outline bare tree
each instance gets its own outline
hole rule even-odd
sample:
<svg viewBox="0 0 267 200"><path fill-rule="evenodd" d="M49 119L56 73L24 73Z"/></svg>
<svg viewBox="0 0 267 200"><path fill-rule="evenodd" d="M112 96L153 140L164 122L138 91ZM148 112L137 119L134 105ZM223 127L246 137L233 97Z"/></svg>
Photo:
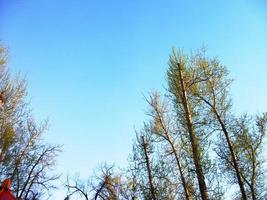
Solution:
<svg viewBox="0 0 267 200"><path fill-rule="evenodd" d="M89 188L89 181L85 182L80 179L79 177L74 177L76 178L70 179L68 176L66 182L64 186L67 188L68 192L67 197L64 199L69 199L73 196L78 195L81 199L81 197L85 199L86 200L90 199L89 198L90 189Z"/></svg>
<svg viewBox="0 0 267 200"><path fill-rule="evenodd" d="M116 200L123 199L128 200L133 199L130 187L130 182L126 179L122 177L122 174L114 171L114 167L106 164L102 164L98 170L96 175L90 178L86 181L82 181L81 179L77 177L72 179L67 178L65 185L68 191L66 199L70 199L73 197L79 197L88 200L88 199L103 200Z"/></svg>

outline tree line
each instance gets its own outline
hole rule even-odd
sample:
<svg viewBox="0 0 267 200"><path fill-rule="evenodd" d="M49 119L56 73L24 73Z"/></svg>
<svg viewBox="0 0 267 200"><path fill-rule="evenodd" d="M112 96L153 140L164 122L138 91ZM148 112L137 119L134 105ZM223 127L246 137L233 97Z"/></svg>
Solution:
<svg viewBox="0 0 267 200"><path fill-rule="evenodd" d="M264 142L266 132L267 112L255 116L247 114L236 114L233 109L230 91L232 80L226 67L216 58L209 58L204 50L199 50L190 54L184 54L181 50L177 51L174 48L169 58L168 67L166 72L167 86L164 93L153 91L145 99L148 107L147 112L149 119L143 123L143 128L135 132L135 138L129 158L128 167L119 170L113 165L104 164L99 167L98 173L86 180L76 177L67 177L63 184L67 191L65 200L70 199L121 200L171 200L178 199L193 200L197 199L208 200L223 200L231 190L231 199L256 200L266 199L267 193L263 154ZM47 127L47 122L37 123L33 117L27 101L27 81L19 76L12 77L7 66L7 50L1 46L0 51L0 176L1 180L7 177L12 180L12 190L18 199L29 200L46 199L56 186L56 181L60 176L52 173L56 158L61 150L61 145L48 144L41 138Z"/></svg>
<svg viewBox="0 0 267 200"><path fill-rule="evenodd" d="M147 113L150 119L144 122L143 128L137 131L130 158L128 168L121 170L117 170L112 166L105 165L100 168L99 174L89 179L86 183L77 177L67 181L66 186L69 192L66 200L76 195L85 199L115 200L119 199L170 200L178 199L193 200L197 199L206 200L224 200L230 192L231 199L253 200L266 199L267 193L263 155L264 139L266 132L267 112L254 116L247 114L238 115L233 111L231 97L229 93L232 80L226 67L216 58L207 58L205 50L199 50L188 55L174 49L169 57L168 68L166 73L167 87L164 94L154 91L145 98L148 106Z"/></svg>

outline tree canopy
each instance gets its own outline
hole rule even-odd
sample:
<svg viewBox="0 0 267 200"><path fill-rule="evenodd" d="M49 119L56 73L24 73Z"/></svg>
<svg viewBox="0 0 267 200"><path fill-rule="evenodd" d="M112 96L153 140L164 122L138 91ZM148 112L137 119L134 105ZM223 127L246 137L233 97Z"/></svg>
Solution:
<svg viewBox="0 0 267 200"><path fill-rule="evenodd" d="M109 177L100 179L97 189L93 189L94 181L87 185L87 199L90 194L97 199L170 199L200 199L204 200L209 199L223 200L230 190L233 191L232 199L266 199L266 194L264 161L262 155L263 141L266 134L267 114L263 113L256 116L252 116L248 114L238 115L233 111L231 97L229 93L232 81L226 67L216 58L207 58L205 50L199 50L188 55L174 49L169 58L169 66L167 70L167 82L168 86L164 94L154 91L146 98L148 109L147 113L150 119L144 122L144 127L136 132L136 138L130 158L128 168L114 172L100 170L101 177ZM65 185L69 190L69 199L75 193L85 193L76 189L71 191L74 185L78 187L78 182ZM98 195L106 190L105 196Z"/></svg>
<svg viewBox="0 0 267 200"><path fill-rule="evenodd" d="M149 118L144 122L143 127L135 132L135 139L129 159L128 167L124 169L117 169L114 165L102 164L95 175L85 180L78 177L68 176L64 183L67 192L65 200L78 198L100 200L137 199L151 200L165 199L163 200L184 199L188 200L199 199L206 200L210 199L223 200L229 191L233 191L232 199L255 200L264 200L267 195L265 172L263 155L264 139L266 135L267 117L266 112L254 116L247 113L241 115L234 112L233 105L230 94L232 80L226 67L216 58L208 58L205 50L199 50L188 55L174 49L169 58L168 67L166 71L167 86L165 92L152 91L145 99L148 105L147 114ZM61 146L43 141L43 135L47 129L47 121L36 122L32 114L29 102L27 100L27 80L21 76L11 74L7 65L8 59L7 50L1 45L0 50L0 179L10 178L12 185L11 189L17 199L32 200L48 198L51 190L57 186L55 182L60 176L53 173L56 159L61 150Z"/></svg>

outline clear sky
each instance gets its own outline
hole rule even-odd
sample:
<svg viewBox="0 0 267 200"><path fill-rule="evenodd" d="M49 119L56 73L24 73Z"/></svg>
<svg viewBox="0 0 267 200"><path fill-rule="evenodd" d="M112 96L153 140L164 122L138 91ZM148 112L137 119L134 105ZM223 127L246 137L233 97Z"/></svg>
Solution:
<svg viewBox="0 0 267 200"><path fill-rule="evenodd" d="M92 169L102 162L115 163L119 166L125 166L134 136L134 128L140 128L146 117L144 113L146 105L142 95L154 89L163 90L168 57L172 47L182 48L188 52L204 45L208 46L208 54L212 56L218 56L229 69L232 76L235 80L232 92L235 108L239 112L256 113L267 110L267 3L263 0L220 0L193 1L165 0L49 0L42 1L31 0L0 0L0 40L9 48L10 56L10 67L13 72L20 72L27 75L29 82L28 92L35 117L39 120L49 117L51 126L45 138L50 142L64 144L64 151L58 159L58 172L73 174L78 171L82 177L87 177L92 173ZM63 197L58 194L56 199Z"/></svg>

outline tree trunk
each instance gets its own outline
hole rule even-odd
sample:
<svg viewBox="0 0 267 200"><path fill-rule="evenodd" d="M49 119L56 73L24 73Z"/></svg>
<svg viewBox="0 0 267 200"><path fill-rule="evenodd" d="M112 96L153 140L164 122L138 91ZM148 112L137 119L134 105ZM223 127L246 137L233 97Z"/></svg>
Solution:
<svg viewBox="0 0 267 200"><path fill-rule="evenodd" d="M157 198L155 197L157 197L154 185L153 180L152 172L149 158L147 150L147 144L145 140L144 136L141 136L142 140L142 145L144 150L145 158L146 165L147 169L148 175L149 180L150 188L151 195L153 200L157 200Z"/></svg>
<svg viewBox="0 0 267 200"><path fill-rule="evenodd" d="M160 113L159 109L151 104L155 111L156 111L157 115L158 118L163 129L164 135L166 135L162 137L166 140L168 140L167 141L171 147L171 149L173 153L177 164L181 179L183 187L185 194L186 200L190 200L190 195L188 189L188 188L184 175L182 167L179 156L178 156L174 143L170 137L170 135L163 121L162 116Z"/></svg>
<svg viewBox="0 0 267 200"><path fill-rule="evenodd" d="M245 191L244 184L242 179L241 174L237 160L236 155L233 148L232 143L229 137L229 134L225 126L225 125L222 120L215 107L213 107L214 112L216 116L216 117L220 124L226 139L231 156L233 162L234 168L235 169L238 182L242 196L242 198L243 200L247 200L246 192Z"/></svg>
<svg viewBox="0 0 267 200"><path fill-rule="evenodd" d="M250 187L252 195L252 199L255 200L256 200L255 187L255 183L256 167L256 158L255 153L253 147L252 149L252 154L253 164L252 169L253 167L252 172L252 174ZM256 149L255 150L256 152Z"/></svg>
<svg viewBox="0 0 267 200"><path fill-rule="evenodd" d="M187 184L184 176L182 168L179 157L178 156L174 146L171 142L170 140L169 142L170 144L176 160L180 174L182 183L184 190L186 198L186 200L190 200L190 196L187 188Z"/></svg>
<svg viewBox="0 0 267 200"><path fill-rule="evenodd" d="M180 79L180 84L182 91L182 97L181 97L184 110L185 111L186 123L192 148L193 156L194 163L197 175L201 197L203 200L207 200L209 199L208 194L208 192L202 168L200 154L200 148L199 144L198 139L195 134L194 128L193 126L191 112L190 107L187 96L184 82L182 70L180 65L178 62L178 68Z"/></svg>

